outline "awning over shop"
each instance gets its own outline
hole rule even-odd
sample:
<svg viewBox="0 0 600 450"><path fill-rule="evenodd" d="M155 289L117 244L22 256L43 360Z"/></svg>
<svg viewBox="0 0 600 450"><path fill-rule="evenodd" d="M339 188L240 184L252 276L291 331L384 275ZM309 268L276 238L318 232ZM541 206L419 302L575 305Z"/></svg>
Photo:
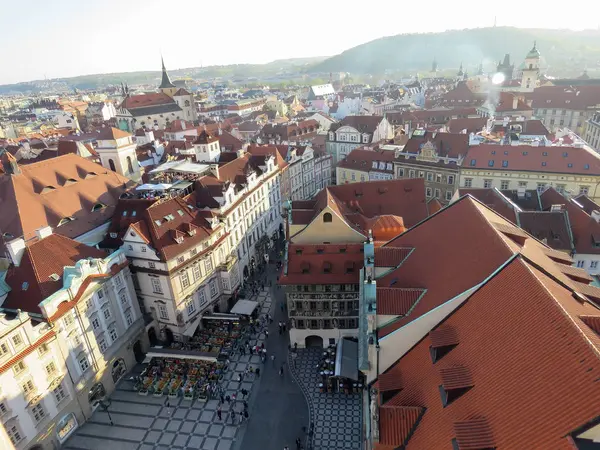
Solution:
<svg viewBox="0 0 600 450"><path fill-rule="evenodd" d="M231 310L231 314L251 315L258 305L258 302L244 299L239 299Z"/></svg>
<svg viewBox="0 0 600 450"><path fill-rule="evenodd" d="M210 320L214 320L235 321L239 321L239 316L231 314L214 314L207 316L203 316L202 319Z"/></svg>
<svg viewBox="0 0 600 450"><path fill-rule="evenodd" d="M147 353L145 361L150 359L154 357L159 358L170 358L189 359L198 360L213 361L217 361L217 354L213 353L206 353L200 352L159 347L151 347L149 352Z"/></svg>
<svg viewBox="0 0 600 450"><path fill-rule="evenodd" d="M200 323L200 322L199 318L196 318L192 321L191 321L187 328L184 330L183 335L187 337L192 337Z"/></svg>
<svg viewBox="0 0 600 450"><path fill-rule="evenodd" d="M335 370L335 376L346 378L356 381L358 381L358 342L347 339L340 339L338 342L336 355Z"/></svg>

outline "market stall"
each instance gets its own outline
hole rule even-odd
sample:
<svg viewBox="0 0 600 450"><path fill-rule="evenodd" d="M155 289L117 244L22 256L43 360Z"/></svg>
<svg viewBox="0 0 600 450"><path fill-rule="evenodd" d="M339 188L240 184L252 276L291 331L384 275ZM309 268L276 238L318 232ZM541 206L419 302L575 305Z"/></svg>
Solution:
<svg viewBox="0 0 600 450"><path fill-rule="evenodd" d="M239 315L250 316L258 306L258 302L244 299L241 299L236 302L230 313Z"/></svg>
<svg viewBox="0 0 600 450"><path fill-rule="evenodd" d="M187 400L198 399L202 401L208 400L211 385L217 383L223 376L226 366L223 362L189 358L176 358L152 357L147 367L138 378L135 387L139 395L145 396L150 395L161 397L166 395L172 398L182 396Z"/></svg>

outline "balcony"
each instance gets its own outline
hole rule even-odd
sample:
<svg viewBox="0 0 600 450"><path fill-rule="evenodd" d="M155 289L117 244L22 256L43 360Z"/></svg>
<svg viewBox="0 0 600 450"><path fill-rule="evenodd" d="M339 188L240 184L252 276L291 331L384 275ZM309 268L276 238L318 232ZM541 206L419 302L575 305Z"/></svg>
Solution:
<svg viewBox="0 0 600 450"><path fill-rule="evenodd" d="M219 265L216 270L220 272L230 272L234 265L236 264L237 260L237 256L233 254L232 254L227 257L225 262Z"/></svg>

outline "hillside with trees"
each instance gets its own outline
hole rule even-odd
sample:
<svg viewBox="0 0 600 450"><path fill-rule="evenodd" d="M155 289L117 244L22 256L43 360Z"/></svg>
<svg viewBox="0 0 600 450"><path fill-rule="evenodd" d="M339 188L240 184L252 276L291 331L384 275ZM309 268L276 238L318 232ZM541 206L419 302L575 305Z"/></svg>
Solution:
<svg viewBox="0 0 600 450"><path fill-rule="evenodd" d="M343 72L380 74L389 71L430 71L435 57L439 68L457 68L462 62L470 73L483 63L485 71L493 70L498 61L504 57L505 53L510 53L512 61L518 66L536 41L546 67L550 72L580 71L584 68L595 69L600 68L600 30L579 31L540 29L522 29L510 27L491 27L485 28L445 31L440 33L401 34L382 38L354 47L313 66L312 70L319 72Z"/></svg>

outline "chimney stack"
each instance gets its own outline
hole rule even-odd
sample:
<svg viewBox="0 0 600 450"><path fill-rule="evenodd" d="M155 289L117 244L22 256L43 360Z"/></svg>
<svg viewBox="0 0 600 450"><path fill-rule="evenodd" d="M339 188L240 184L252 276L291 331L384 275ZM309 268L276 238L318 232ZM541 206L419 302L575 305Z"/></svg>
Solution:
<svg viewBox="0 0 600 450"><path fill-rule="evenodd" d="M26 248L25 242L23 238L17 238L6 243L6 246L9 253L10 258L13 264L17 267L19 266L24 253Z"/></svg>
<svg viewBox="0 0 600 450"><path fill-rule="evenodd" d="M37 236L39 240L41 240L53 234L53 230L50 226L46 226L36 230L36 236Z"/></svg>

